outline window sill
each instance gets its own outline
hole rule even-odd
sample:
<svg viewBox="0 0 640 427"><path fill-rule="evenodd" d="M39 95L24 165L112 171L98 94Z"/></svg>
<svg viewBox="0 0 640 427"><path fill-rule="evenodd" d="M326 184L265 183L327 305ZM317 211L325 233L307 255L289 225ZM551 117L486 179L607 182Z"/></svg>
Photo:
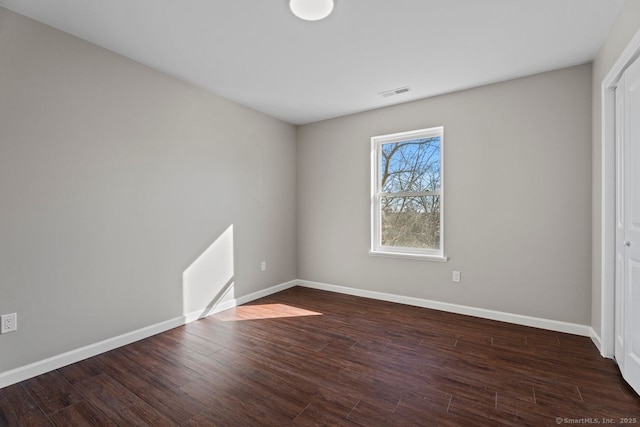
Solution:
<svg viewBox="0 0 640 427"><path fill-rule="evenodd" d="M426 261L441 262L448 262L448 257L437 255L424 254L408 253L392 252L380 251L369 251L369 255L372 256L407 259L410 259Z"/></svg>

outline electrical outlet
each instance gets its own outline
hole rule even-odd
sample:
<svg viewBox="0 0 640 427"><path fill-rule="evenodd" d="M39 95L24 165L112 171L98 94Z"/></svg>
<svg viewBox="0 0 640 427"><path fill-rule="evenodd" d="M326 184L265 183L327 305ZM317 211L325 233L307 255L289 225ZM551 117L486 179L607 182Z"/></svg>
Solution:
<svg viewBox="0 0 640 427"><path fill-rule="evenodd" d="M3 334L16 331L17 329L17 314L15 313L0 316L0 333Z"/></svg>
<svg viewBox="0 0 640 427"><path fill-rule="evenodd" d="M452 280L454 282L460 282L461 280L461 272L459 271L453 271Z"/></svg>
<svg viewBox="0 0 640 427"><path fill-rule="evenodd" d="M266 261L262 261L261 264L261 270L262 272L266 271Z"/></svg>

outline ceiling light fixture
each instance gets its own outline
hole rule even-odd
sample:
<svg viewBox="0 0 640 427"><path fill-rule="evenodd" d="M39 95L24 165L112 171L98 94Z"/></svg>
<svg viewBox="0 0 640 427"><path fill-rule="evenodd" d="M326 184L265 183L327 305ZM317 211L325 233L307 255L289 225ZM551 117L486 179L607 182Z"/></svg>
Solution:
<svg viewBox="0 0 640 427"><path fill-rule="evenodd" d="M334 8L334 0L289 0L289 6L291 10L298 18L309 21L316 21L324 19L331 14Z"/></svg>

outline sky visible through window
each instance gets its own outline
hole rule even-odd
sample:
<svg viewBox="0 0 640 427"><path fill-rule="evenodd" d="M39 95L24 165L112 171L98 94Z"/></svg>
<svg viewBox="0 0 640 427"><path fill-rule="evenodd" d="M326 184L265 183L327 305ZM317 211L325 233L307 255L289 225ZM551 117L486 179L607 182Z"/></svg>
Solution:
<svg viewBox="0 0 640 427"><path fill-rule="evenodd" d="M380 200L381 214L381 242L383 246L431 249L440 249L440 225L441 137L436 136L383 144L380 148L380 186L382 195Z"/></svg>
<svg viewBox="0 0 640 427"><path fill-rule="evenodd" d="M382 192L386 193L416 191L437 191L440 186L440 136L432 137L385 144L381 146L381 160L380 175Z"/></svg>

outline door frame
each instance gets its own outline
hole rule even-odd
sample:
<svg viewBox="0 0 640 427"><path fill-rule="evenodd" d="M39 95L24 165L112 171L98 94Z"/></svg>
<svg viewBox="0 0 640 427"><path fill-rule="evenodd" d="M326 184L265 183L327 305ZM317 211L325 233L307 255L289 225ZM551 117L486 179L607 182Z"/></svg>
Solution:
<svg viewBox="0 0 640 427"><path fill-rule="evenodd" d="M601 144L601 198L600 202L601 220L600 286L601 294L601 311L600 338L595 331L592 338L598 346L603 357L613 358L615 349L615 218L616 172L615 145L615 87L626 69L640 56L640 29L615 62L603 80L600 87L601 95L601 121L602 125Z"/></svg>

